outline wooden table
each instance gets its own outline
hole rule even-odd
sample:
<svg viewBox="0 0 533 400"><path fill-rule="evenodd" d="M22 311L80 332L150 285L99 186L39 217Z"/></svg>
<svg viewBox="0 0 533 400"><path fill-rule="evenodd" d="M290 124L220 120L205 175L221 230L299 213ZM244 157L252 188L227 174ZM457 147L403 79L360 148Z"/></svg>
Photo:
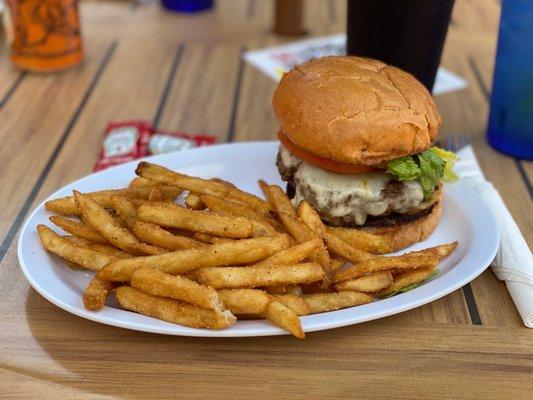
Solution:
<svg viewBox="0 0 533 400"><path fill-rule="evenodd" d="M29 210L56 189L90 172L99 150L105 125L111 120L149 119L162 128L215 135L221 142L274 139L277 125L269 103L276 83L241 60L244 49L260 48L287 40L271 35L271 2L266 0L218 1L217 11L195 16L179 16L161 12L157 6L139 6L122 3L84 2L82 8L86 61L81 68L54 75L42 76L22 74L10 68L5 45L0 48L0 157L2 161L0 201L0 398L99 398L277 398L530 399L533 388L533 333L524 328L504 285L488 270L466 287L426 306L381 320L308 335L305 341L282 337L229 340L169 337L119 329L81 319L52 305L30 288L19 268L16 253L17 232ZM532 194L533 164L501 155L489 148L484 138L499 13L498 0L457 0L442 64L469 80L469 89L436 97L444 120L442 136L463 132L469 135L486 175L496 185L529 243L533 242ZM345 1L307 0L306 27L312 36L344 31Z"/></svg>

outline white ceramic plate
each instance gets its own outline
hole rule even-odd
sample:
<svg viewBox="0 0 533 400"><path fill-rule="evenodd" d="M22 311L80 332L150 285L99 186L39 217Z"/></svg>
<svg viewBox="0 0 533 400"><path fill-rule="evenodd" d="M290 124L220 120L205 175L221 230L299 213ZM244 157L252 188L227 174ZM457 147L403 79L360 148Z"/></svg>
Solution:
<svg viewBox="0 0 533 400"><path fill-rule="evenodd" d="M495 256L499 243L499 235L496 222L491 212L476 194L461 184L452 184L445 187L442 219L438 227L428 240L408 250L418 249L457 240L459 245L456 251L439 265L439 274L432 280L415 289L397 296L352 308L310 316L301 317L303 329L309 332L354 324L387 316L408 310L438 299L468 283L485 270ZM60 258L46 252L40 245L36 231L37 224L53 225L48 221L49 214L41 203L31 214L22 228L18 243L18 256L23 271L32 286L43 296L56 305L74 314L95 321L119 327L164 334L190 336L234 337L278 335L287 333L263 320L238 322L229 329L216 331L190 328L165 322L120 309L112 299L102 311L94 312L85 310L82 301L82 293L92 274L67 268ZM274 164L278 146L277 142L254 142L250 143L221 145L150 157L149 161L189 174L208 178L217 176L232 182L244 190L260 195L257 180L261 178L272 183L282 184ZM132 162L90 175L66 186L52 195L49 199L71 195L73 188L85 192L104 189L125 187L133 177L137 162Z"/></svg>

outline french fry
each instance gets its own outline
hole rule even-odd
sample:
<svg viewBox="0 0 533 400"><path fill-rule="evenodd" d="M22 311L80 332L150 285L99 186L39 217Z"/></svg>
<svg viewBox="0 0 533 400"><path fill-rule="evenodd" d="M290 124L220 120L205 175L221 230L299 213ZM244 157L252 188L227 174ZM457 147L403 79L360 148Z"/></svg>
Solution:
<svg viewBox="0 0 533 400"><path fill-rule="evenodd" d="M84 194L90 197L102 207L105 208L112 208L112 204L111 197L114 195L120 195L129 198L136 198L147 199L152 188L148 187L136 187L136 188L105 190L94 192ZM75 202L74 195L52 200L45 202L45 209L52 212L66 216L73 215L80 215L80 212L77 207ZM166 186L162 188L165 198L171 198L177 196L181 193L181 190L174 187Z"/></svg>
<svg viewBox="0 0 533 400"><path fill-rule="evenodd" d="M289 294L293 294L298 295L302 294L302 290L300 285L278 285L274 286L270 286L264 287L262 289L266 291L267 293L272 294L278 295Z"/></svg>
<svg viewBox="0 0 533 400"><path fill-rule="evenodd" d="M116 221L106 210L90 197L74 191L75 200L84 220L95 229L99 231L108 241L117 247L127 252L134 252L134 246L139 243L136 237L126 229L118 225Z"/></svg>
<svg viewBox="0 0 533 400"><path fill-rule="evenodd" d="M334 272L340 269L346 264L346 260L345 260L341 258L332 258L331 261L331 268L332 272Z"/></svg>
<svg viewBox="0 0 533 400"><path fill-rule="evenodd" d="M193 177L175 172L161 166L144 162L140 162L136 170L137 175L146 178L170 185L189 190L191 192L197 194L206 194L217 195L234 199L250 205L255 210L263 214L267 213L270 209L268 203L253 195L240 190L232 186L219 182Z"/></svg>
<svg viewBox="0 0 533 400"><path fill-rule="evenodd" d="M380 236L360 229L356 229L339 227L326 227L327 232L336 236L348 243L353 247L375 254L386 254L392 252L392 244L388 238L384 236Z"/></svg>
<svg viewBox="0 0 533 400"><path fill-rule="evenodd" d="M123 196L118 196L116 195L111 197L112 206L115 210L118 215L127 223L136 218L137 214L137 209L131 200Z"/></svg>
<svg viewBox="0 0 533 400"><path fill-rule="evenodd" d="M168 253L168 250L165 249L160 247L145 243L138 243L133 245L131 249L132 253L132 254L139 255L139 254L146 255L158 255Z"/></svg>
<svg viewBox="0 0 533 400"><path fill-rule="evenodd" d="M351 245L333 234L326 232L325 235L325 241L326 241L328 250L335 255L352 263L352 264L356 264L362 261L375 257L375 255L371 253L364 250L359 249Z"/></svg>
<svg viewBox="0 0 533 400"><path fill-rule="evenodd" d="M281 295L272 295L275 299L291 309L298 315L301 316L311 314L312 310L306 300L301 296L293 294L283 294Z"/></svg>
<svg viewBox="0 0 533 400"><path fill-rule="evenodd" d="M274 265L281 265L294 264L299 262L303 260L313 251L323 244L318 238L313 238L309 240L288 248L288 249L279 252L255 264L255 266Z"/></svg>
<svg viewBox="0 0 533 400"><path fill-rule="evenodd" d="M276 325L286 330L292 334L296 337L300 339L304 339L305 335L301 326L301 322L297 315L293 310L286 306L282 303L274 300L269 303L266 308L264 314L265 317Z"/></svg>
<svg viewBox="0 0 533 400"><path fill-rule="evenodd" d="M219 297L226 308L227 308L234 314L259 315L263 314L268 304L272 299L267 293L262 290L256 289L241 288L237 289L224 289L218 290Z"/></svg>
<svg viewBox="0 0 533 400"><path fill-rule="evenodd" d="M377 292L388 287L392 284L393 280L392 275L389 271L380 271L382 272L377 272L367 275L362 276L358 278L351 280L340 282L335 285L336 290L341 291L354 291L370 293L373 292Z"/></svg>
<svg viewBox="0 0 533 400"><path fill-rule="evenodd" d="M113 257L119 259L130 258L134 256L121 250L109 244L105 244L95 243L78 237L72 236L65 236L64 239L81 247L84 247Z"/></svg>
<svg viewBox="0 0 533 400"><path fill-rule="evenodd" d="M199 307L191 304L170 299L163 298L147 294L137 289L127 286L123 286L116 289L115 295L120 305L124 308L148 316L156 318L173 323L196 328L223 329L235 323L236 319L230 311L226 310L221 312L211 309Z"/></svg>
<svg viewBox="0 0 533 400"><path fill-rule="evenodd" d="M74 236L82 238L88 240L92 242L104 244L109 243L100 233L89 225L82 222L72 220L64 217L58 216L50 216L49 220L57 226Z"/></svg>
<svg viewBox="0 0 533 400"><path fill-rule="evenodd" d="M258 181L260 187L272 208L273 209L280 213L286 213L295 216L297 215L295 210L290 201L284 192L279 186L275 185L270 185L266 184L263 180Z"/></svg>
<svg viewBox="0 0 533 400"><path fill-rule="evenodd" d="M261 188L272 207L277 213L283 224L292 237L299 243L309 240L318 236L299 219L289 199L280 187L275 185L267 185L263 181L259 181ZM310 255L311 260L319 263L322 267L324 271L324 285L327 287L331 281L331 261L329 255L324 246L321 246Z"/></svg>
<svg viewBox="0 0 533 400"><path fill-rule="evenodd" d="M300 202L298 209L298 215L305 225L318 236L324 239L330 252L354 264L373 257L372 254L354 247L333 234L327 232L326 228L317 212L312 208L306 200Z"/></svg>
<svg viewBox="0 0 533 400"><path fill-rule="evenodd" d="M438 258L428 255L411 253L406 255L385 257L386 256L379 256L362 262L345 270L336 271L333 276L333 282L338 282L350 280L375 272L387 270L401 270L432 267L436 266L438 262Z"/></svg>
<svg viewBox="0 0 533 400"><path fill-rule="evenodd" d="M196 239L205 243L212 243L212 241L215 236L209 234L197 232L192 236Z"/></svg>
<svg viewBox="0 0 533 400"><path fill-rule="evenodd" d="M95 276L89 283L85 289L83 295L83 299L84 307L89 310L99 310L103 308L111 290L112 286L111 282L102 280Z"/></svg>
<svg viewBox="0 0 533 400"><path fill-rule="evenodd" d="M79 246L67 240L59 235L49 228L44 225L38 225L37 229L41 243L45 249L60 256L60 257L89 269L97 271L117 258L102 253Z"/></svg>
<svg viewBox="0 0 533 400"><path fill-rule="evenodd" d="M134 177L136 178L133 178L128 187L130 188L147 187L153 188L154 187L160 185L160 183L155 181L150 180L145 178L138 177Z"/></svg>
<svg viewBox="0 0 533 400"><path fill-rule="evenodd" d="M352 291L342 291L344 292L310 294L302 295L303 299L307 302L311 310L311 314L332 311L355 306L363 304L370 303L373 299L370 295L363 293Z"/></svg>
<svg viewBox="0 0 533 400"><path fill-rule="evenodd" d="M200 196L196 194L189 192L185 198L185 206L190 209L197 210L202 210L206 208L206 206L202 201Z"/></svg>
<svg viewBox="0 0 533 400"><path fill-rule="evenodd" d="M299 244L317 237L298 217L281 211L278 215L291 235ZM321 265L324 271L324 285L327 287L331 281L331 261L328 253L324 245L322 243L319 248L315 250L309 255L309 259L318 263Z"/></svg>
<svg viewBox="0 0 533 400"><path fill-rule="evenodd" d="M270 223L269 219L261 215L247 205L239 202L226 199L220 196L207 195L203 195L199 197L203 203L213 212L240 217L244 217L252 221L254 225L254 232L259 236L264 235L273 236L279 234Z"/></svg>
<svg viewBox="0 0 533 400"><path fill-rule="evenodd" d="M322 268L317 263L299 263L301 264L283 265L273 265L242 267L212 267L199 269L191 272L192 277L200 282L211 286L217 289L222 288L236 288L265 286L307 283L315 282L323 279L324 275Z"/></svg>
<svg viewBox="0 0 533 400"><path fill-rule="evenodd" d="M156 225L136 220L133 223L131 228L136 237L142 241L171 251L174 251L203 246L202 243L192 238L175 235Z"/></svg>
<svg viewBox="0 0 533 400"><path fill-rule="evenodd" d="M154 186L150 192L148 197L148 201L151 202L159 201L163 201L164 199L163 190L162 192L161 186Z"/></svg>
<svg viewBox="0 0 533 400"><path fill-rule="evenodd" d="M384 289L378 293L378 297L384 297L394 292L402 289L408 286L422 282L430 276L434 272L435 268L434 267L430 268L419 268L412 270L407 271L402 274L395 277L391 285Z"/></svg>
<svg viewBox="0 0 533 400"><path fill-rule="evenodd" d="M454 251L458 244L458 242L457 241L446 244L440 245L425 249L408 253L406 255L430 255L436 257L439 261L447 257Z"/></svg>
<svg viewBox="0 0 533 400"><path fill-rule="evenodd" d="M202 285L185 277L179 276L173 276L149 267L141 267L132 273L131 282L131 286L144 292L155 296L171 298L175 300L181 300L201 307L214 309L219 311L223 311L224 307L218 295L217 291L211 287Z"/></svg>
<svg viewBox="0 0 533 400"><path fill-rule="evenodd" d="M285 234L274 237L266 237L240 240L231 242L208 245L202 247L178 251L155 256L139 257L123 260L119 260L108 265L100 271L99 275L102 279L114 281L128 281L133 271L142 266L151 266L173 275L182 274L199 268L246 264L252 263L263 259L288 247L288 238Z"/></svg>
<svg viewBox="0 0 533 400"><path fill-rule="evenodd" d="M262 315L276 325L290 332L297 337L302 338L304 337L300 322L296 314L290 308L285 306L280 302L274 299L262 290L254 289L225 289L217 291L225 306L234 314L249 315Z"/></svg>
<svg viewBox="0 0 533 400"><path fill-rule="evenodd" d="M162 226L178 228L230 238L245 238L251 235L253 227L251 222L244 218L234 218L201 211L190 210L176 205L165 204L167 205L144 205L138 208L138 218L146 222L150 222Z"/></svg>

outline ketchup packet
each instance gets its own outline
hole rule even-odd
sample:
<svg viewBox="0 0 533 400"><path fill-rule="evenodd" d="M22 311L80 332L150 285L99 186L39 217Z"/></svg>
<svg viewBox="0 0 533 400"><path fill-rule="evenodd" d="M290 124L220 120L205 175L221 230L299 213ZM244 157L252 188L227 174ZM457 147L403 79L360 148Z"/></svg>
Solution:
<svg viewBox="0 0 533 400"><path fill-rule="evenodd" d="M175 151L180 151L212 144L215 142L215 138L211 136L201 135L189 135L179 132L170 132L155 130L150 139L148 148L150 154L162 154Z"/></svg>
<svg viewBox="0 0 533 400"><path fill-rule="evenodd" d="M105 130L103 143L99 158L95 164L93 170L97 171L101 170L153 154L162 154L175 151L179 151L212 144L215 142L215 138L211 136L201 135L189 135L179 132L168 132L154 129L149 122L145 121L134 121L114 122L109 123Z"/></svg>
<svg viewBox="0 0 533 400"><path fill-rule="evenodd" d="M122 122L113 122L109 123L105 130L103 143L99 158L93 168L94 171L102 170L110 167L128 162L148 155L148 145L152 132L151 125L145 121L126 121Z"/></svg>

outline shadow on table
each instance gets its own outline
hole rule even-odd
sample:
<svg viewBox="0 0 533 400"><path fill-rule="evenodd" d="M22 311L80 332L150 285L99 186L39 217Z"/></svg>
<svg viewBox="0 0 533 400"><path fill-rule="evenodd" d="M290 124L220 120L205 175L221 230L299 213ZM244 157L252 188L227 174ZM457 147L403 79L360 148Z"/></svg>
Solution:
<svg viewBox="0 0 533 400"><path fill-rule="evenodd" d="M352 349L348 351L342 344L352 343L367 349L368 356L379 351L369 343L384 322L375 322L309 334L306 340L302 341L289 336L229 339L176 337L140 332L104 325L75 316L51 304L30 288L26 300L26 314L29 327L34 339L60 368L44 372L56 383L96 394L125 397L167 398L190 394L202 387L201 395L211 394L214 398L221 394L221 384L234 395L246 396L254 392L271 391L276 381L284 387L291 384L295 394L307 393L301 385L315 386L321 383L306 377L306 371L319 370L325 379L337 380L339 368L353 371L358 369Z"/></svg>

